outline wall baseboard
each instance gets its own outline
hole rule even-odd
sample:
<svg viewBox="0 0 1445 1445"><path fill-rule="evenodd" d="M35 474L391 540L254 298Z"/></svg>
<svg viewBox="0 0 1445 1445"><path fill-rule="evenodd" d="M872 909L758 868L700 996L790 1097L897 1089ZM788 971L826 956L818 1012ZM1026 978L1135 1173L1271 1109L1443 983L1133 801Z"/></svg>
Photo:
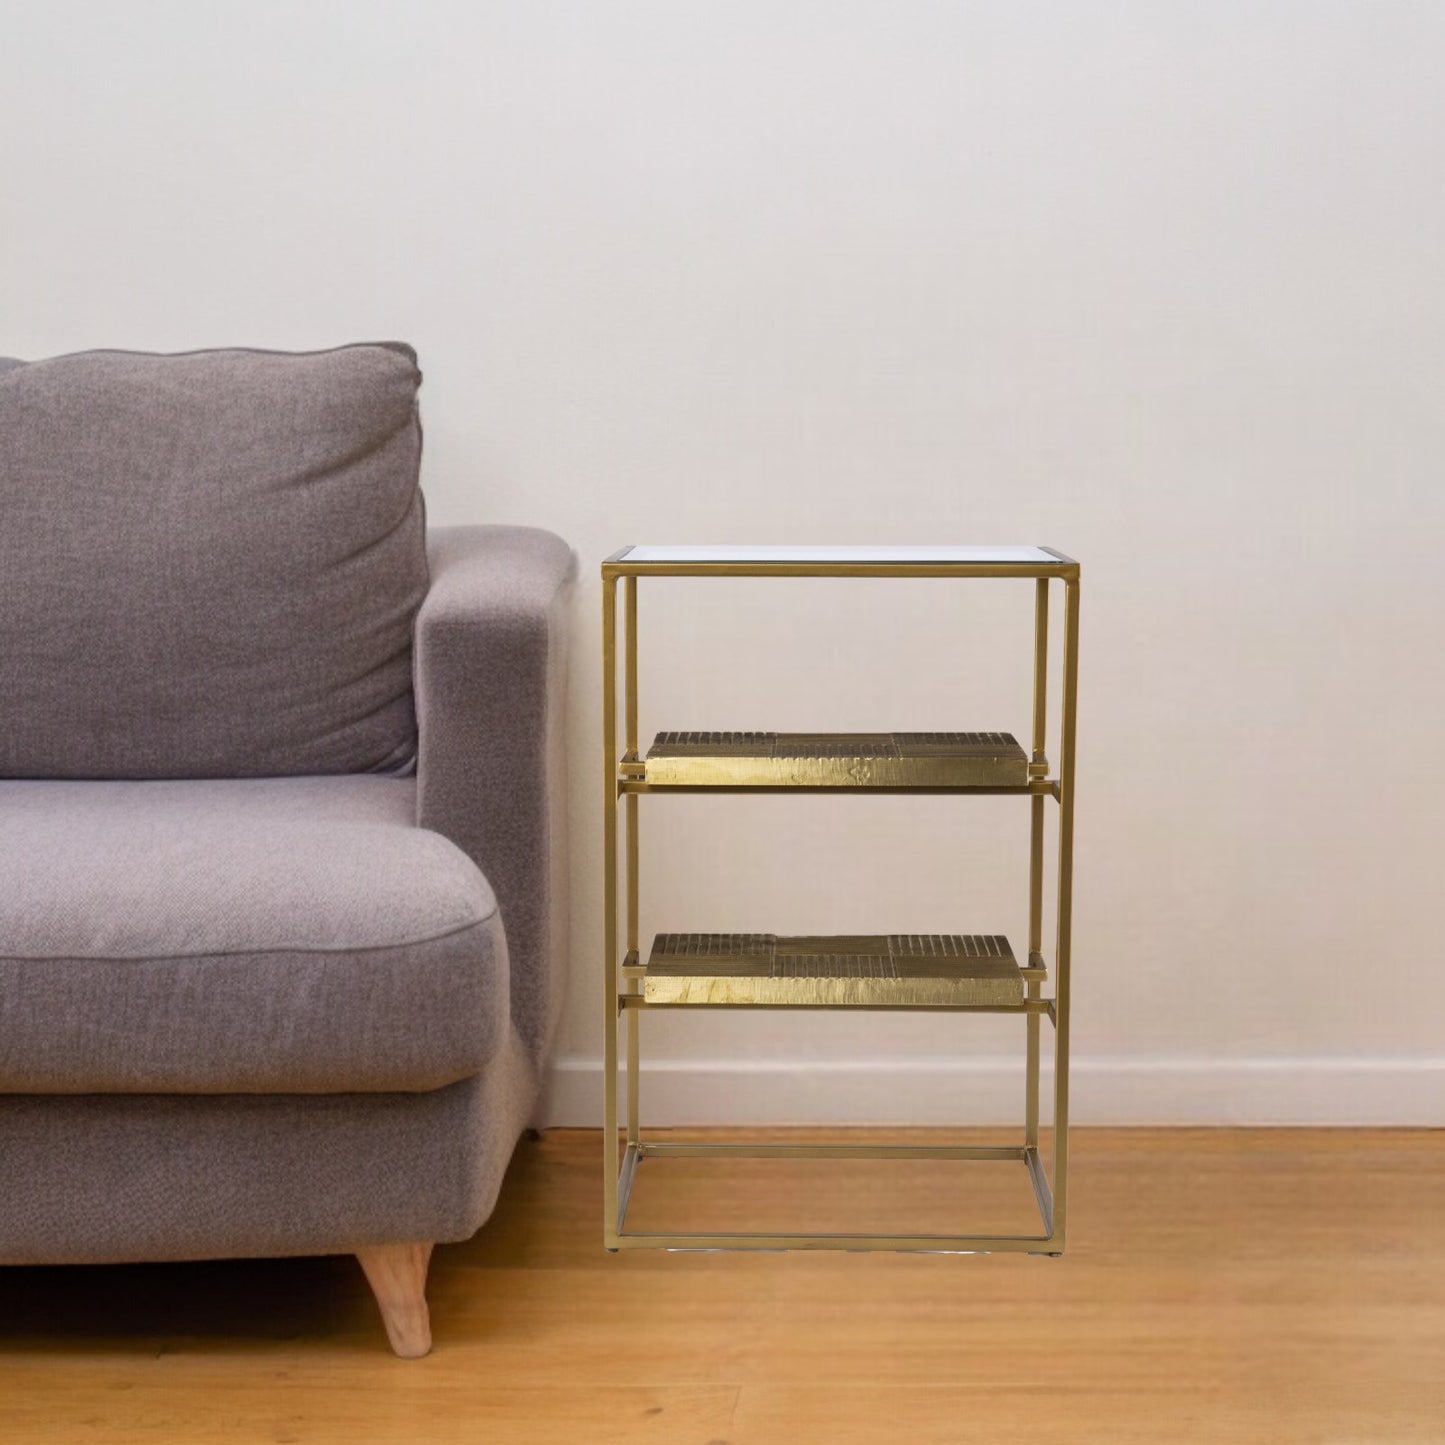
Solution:
<svg viewBox="0 0 1445 1445"><path fill-rule="evenodd" d="M1076 1125L1445 1126L1445 1057L1387 1058L1364 1057L1190 1058L1147 1057L1076 1057L1072 1070L1072 1119ZM1017 1058L984 1056L968 1059L922 1057L850 1061L661 1060L648 1065L643 1078L643 1120L655 1126L686 1125L1008 1124L1022 1119L1023 1073ZM548 1127L596 1127L601 1119L601 1060L564 1055L553 1064L541 1116ZM1045 1078L1046 1107L1052 1091Z"/></svg>

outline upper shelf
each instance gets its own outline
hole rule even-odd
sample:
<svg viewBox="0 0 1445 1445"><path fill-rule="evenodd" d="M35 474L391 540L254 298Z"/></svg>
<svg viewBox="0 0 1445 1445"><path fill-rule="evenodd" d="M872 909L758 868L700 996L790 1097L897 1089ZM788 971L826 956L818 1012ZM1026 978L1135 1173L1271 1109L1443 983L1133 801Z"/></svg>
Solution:
<svg viewBox="0 0 1445 1445"><path fill-rule="evenodd" d="M625 547L603 562L604 575L869 576L995 576L1076 577L1079 564L1053 548L1031 545L936 545L634 545Z"/></svg>
<svg viewBox="0 0 1445 1445"><path fill-rule="evenodd" d="M1029 782L1028 756L1012 735L1004 732L827 733L717 732L660 732L641 764L624 764L624 772L655 786L744 788L905 788L1026 787Z"/></svg>

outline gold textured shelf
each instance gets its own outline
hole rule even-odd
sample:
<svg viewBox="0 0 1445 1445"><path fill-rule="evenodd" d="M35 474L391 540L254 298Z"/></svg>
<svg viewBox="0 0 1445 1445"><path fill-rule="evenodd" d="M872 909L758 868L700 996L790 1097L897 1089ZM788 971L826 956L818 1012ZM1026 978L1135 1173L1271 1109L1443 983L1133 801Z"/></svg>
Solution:
<svg viewBox="0 0 1445 1445"><path fill-rule="evenodd" d="M721 732L659 732L639 771L648 785L701 787L911 787L1028 786L1028 756L1011 734L1002 732L826 733Z"/></svg>
<svg viewBox="0 0 1445 1445"><path fill-rule="evenodd" d="M904 1005L1012 1005L1024 1002L1024 977L1005 937L993 935L780 936L769 934L665 933L656 936L643 983L643 998L650 1003L889 1007Z"/></svg>

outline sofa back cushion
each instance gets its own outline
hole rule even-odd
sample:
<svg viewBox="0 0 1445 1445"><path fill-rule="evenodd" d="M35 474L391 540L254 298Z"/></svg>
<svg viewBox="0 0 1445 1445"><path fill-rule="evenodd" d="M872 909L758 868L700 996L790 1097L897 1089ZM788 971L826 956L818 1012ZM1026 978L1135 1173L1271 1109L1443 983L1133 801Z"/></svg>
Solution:
<svg viewBox="0 0 1445 1445"><path fill-rule="evenodd" d="M99 351L0 368L0 777L103 778L212 777L409 771L417 755L411 656L413 621L427 588L415 353L399 343L304 353L222 350L170 355Z"/></svg>

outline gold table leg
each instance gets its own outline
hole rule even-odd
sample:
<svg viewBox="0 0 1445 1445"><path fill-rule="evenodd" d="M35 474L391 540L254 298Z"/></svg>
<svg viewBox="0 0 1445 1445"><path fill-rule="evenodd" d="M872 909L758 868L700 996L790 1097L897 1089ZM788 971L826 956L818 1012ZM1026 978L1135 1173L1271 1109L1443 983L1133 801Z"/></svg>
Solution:
<svg viewBox="0 0 1445 1445"><path fill-rule="evenodd" d="M618 1019L617 890L616 609L615 579L603 576L603 739L604 767L604 1159L604 1246L616 1250L620 1223L618 1211L619 1145L617 1126Z"/></svg>
<svg viewBox="0 0 1445 1445"><path fill-rule="evenodd" d="M1036 764L1044 763L1046 742L1049 596L1047 580L1039 579L1035 585L1035 635L1032 761ZM1035 794L1030 800L1029 921L1028 950L1031 960L1042 948L1043 866L1044 860L1044 797ZM1040 1020L1037 1014L1029 1014L1026 1021L1026 1082L1025 1145L1037 1150L1039 1139ZM1030 979L1026 995L1033 1000L1040 996L1040 983Z"/></svg>
<svg viewBox="0 0 1445 1445"><path fill-rule="evenodd" d="M1076 578L1065 581L1065 627L1059 793L1059 844L1056 967L1055 1058L1053 1142L1053 1238L1060 1252L1064 1246L1067 1198L1067 1134L1069 1099L1069 1043L1071 984L1072 910L1079 620L1079 583Z"/></svg>
<svg viewBox="0 0 1445 1445"><path fill-rule="evenodd" d="M629 755L635 757L638 752L638 661L637 578L629 575L625 580L624 596L626 673L625 718L625 746ZM639 907L640 885L639 847L639 811L637 794L626 796L627 954L637 957L639 950ZM627 1012L627 1142L633 1145L639 1144L640 1088L640 1011L631 1008ZM634 980L628 984L628 992L638 992L641 986Z"/></svg>

